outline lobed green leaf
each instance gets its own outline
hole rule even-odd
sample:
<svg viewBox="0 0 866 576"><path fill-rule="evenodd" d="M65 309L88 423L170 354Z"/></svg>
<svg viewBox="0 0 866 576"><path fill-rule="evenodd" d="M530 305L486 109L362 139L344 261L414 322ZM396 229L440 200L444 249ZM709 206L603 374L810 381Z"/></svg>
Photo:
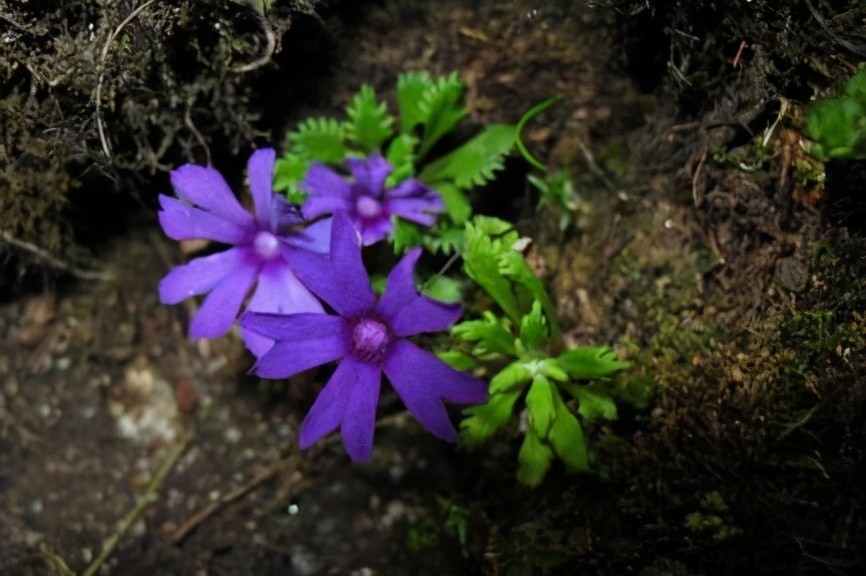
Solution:
<svg viewBox="0 0 866 576"><path fill-rule="evenodd" d="M393 134L394 117L388 112L386 104L377 100L374 89L369 84L363 84L358 93L350 102L346 109L349 120L346 124L345 134L348 139L356 143L367 154L379 149L383 142Z"/></svg>
<svg viewBox="0 0 866 576"><path fill-rule="evenodd" d="M492 124L487 126L477 135L453 151L429 164L421 171L419 178L423 181L435 186L442 182L453 182L458 188L467 189L484 184L494 178L494 173L504 167L504 159L512 150L515 140L514 125Z"/></svg>
<svg viewBox="0 0 866 576"><path fill-rule="evenodd" d="M533 428L529 427L526 431L523 443L518 455L518 467L517 477L520 482L531 487L536 487L541 483L550 466L554 451L540 439Z"/></svg>
<svg viewBox="0 0 866 576"><path fill-rule="evenodd" d="M475 447L486 442L511 419L514 405L520 394L519 390L497 394L492 394L486 404L471 407L464 411L467 416L461 423L461 434L468 445Z"/></svg>
<svg viewBox="0 0 866 576"><path fill-rule="evenodd" d="M568 373L574 380L589 380L609 377L613 373L631 367L629 362L618 360L614 351L607 347L581 347L566 351L556 359L558 365Z"/></svg>

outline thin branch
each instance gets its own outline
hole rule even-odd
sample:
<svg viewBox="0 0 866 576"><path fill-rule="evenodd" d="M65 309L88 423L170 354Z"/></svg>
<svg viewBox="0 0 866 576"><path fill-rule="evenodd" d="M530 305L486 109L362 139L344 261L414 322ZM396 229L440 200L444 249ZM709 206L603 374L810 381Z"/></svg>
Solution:
<svg viewBox="0 0 866 576"><path fill-rule="evenodd" d="M29 242L14 237L6 231L0 231L0 239L15 247L31 253L41 260L45 261L50 266L68 273L80 279L90 281L106 281L110 280L114 277L110 272L93 270L86 270L69 263L63 261L54 256L47 251Z"/></svg>
<svg viewBox="0 0 866 576"><path fill-rule="evenodd" d="M103 151L108 159L112 159L109 142L106 137L101 114L101 101L102 89L105 73L105 65L109 49L111 45L126 25L157 0L147 0L146 2L131 12L109 35L104 46L100 57L99 72L95 96L95 106L97 127Z"/></svg>
<svg viewBox="0 0 866 576"><path fill-rule="evenodd" d="M149 484L146 491L137 501L134 507L119 521L115 530L103 544L99 555L82 574L82 576L94 576L109 557L125 534L137 521L147 507L157 499L157 494L168 475L177 462L189 443L189 438L178 444L169 454L165 461Z"/></svg>
<svg viewBox="0 0 866 576"><path fill-rule="evenodd" d="M193 530L225 506L239 500L252 492L260 486L276 476L279 472L290 465L297 465L299 458L298 453L293 451L290 455L282 458L254 477L247 482L204 508L186 521L176 529L172 536L172 543L179 546ZM376 428L381 428L399 424L405 421L407 417L407 412L402 412L379 419L376 423ZM341 439L341 435L335 434L322 440L317 446L322 447L327 447L335 444ZM302 483L298 490L302 490L307 486Z"/></svg>

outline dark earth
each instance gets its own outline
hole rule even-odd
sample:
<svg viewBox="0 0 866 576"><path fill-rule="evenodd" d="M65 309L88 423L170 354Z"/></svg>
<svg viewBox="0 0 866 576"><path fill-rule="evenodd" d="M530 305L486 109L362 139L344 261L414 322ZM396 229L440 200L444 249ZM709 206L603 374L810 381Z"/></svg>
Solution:
<svg viewBox="0 0 866 576"><path fill-rule="evenodd" d="M0 0L0 167L0 575L475 575L592 575L861 574L866 566L866 177L862 162L821 162L804 152L803 111L813 97L830 93L866 59L866 7L855 1L532 1L218 2L193 3ZM398 73L410 70L459 72L467 86L467 138L485 122L516 122L526 109L554 95L560 100L526 127L523 140L551 168L570 168L578 203L565 232L554 207L540 206L525 162L512 158L497 181L474 197L479 211L510 218L533 242L527 257L549 285L570 344L611 345L634 365L616 383L637 402L621 406L619 421L589 429L595 472L573 476L556 467L538 489L516 483L517 430L475 453L431 439L408 417L393 394L382 402L373 462L352 466L337 437L301 453L295 435L325 373L266 383L246 374L252 361L235 333L215 341L190 341L185 334L194 303L167 308L157 302L156 284L193 249L165 239L156 222L156 194L170 190L166 171L187 161L212 162L241 190L244 159L255 146L281 143L286 130L308 115L336 114L364 81L390 95Z"/></svg>

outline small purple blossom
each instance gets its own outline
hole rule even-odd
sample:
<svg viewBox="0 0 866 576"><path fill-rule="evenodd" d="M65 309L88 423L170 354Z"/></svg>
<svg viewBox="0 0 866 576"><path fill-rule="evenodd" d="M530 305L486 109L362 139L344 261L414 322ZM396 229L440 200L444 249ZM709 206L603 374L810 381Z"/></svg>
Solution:
<svg viewBox="0 0 866 576"><path fill-rule="evenodd" d="M382 297L375 296L362 262L356 233L347 215L336 214L332 229L330 258L310 253L299 254L295 262L295 274L317 295L333 308L337 315L300 313L287 315L247 313L240 318L241 326L275 341L274 346L258 360L251 372L266 378L286 378L317 366L340 359L337 368L314 402L300 429L300 446L305 449L340 426L347 452L354 461L367 462L371 456L377 407L383 371L411 414L432 434L446 441L457 441L458 435L448 416L443 402L471 404L487 401L487 387L483 381L454 369L407 339L415 334L445 330L458 320L462 312L460 305L442 303L419 294L413 280L413 271L420 253L419 249L410 250L390 273Z"/></svg>
<svg viewBox="0 0 866 576"><path fill-rule="evenodd" d="M305 228L302 218L284 199L273 192L272 187L275 153L274 149L259 149L248 160L248 177L254 208L252 215L242 207L219 172L211 167L187 164L171 172L171 181L178 198L160 195L159 221L165 233L174 240L205 239L231 245L226 251L194 259L185 265L173 268L159 284L159 300L165 304L175 304L195 295L208 294L190 324L190 336L194 338L212 338L220 336L229 330L251 288L257 285L246 309L264 312L294 313L298 312L313 313L323 311L321 304L301 283L292 272L294 255L310 250L324 252L328 249L330 220L321 221ZM263 354L273 343L260 335L244 333L244 341L255 355Z"/></svg>
<svg viewBox="0 0 866 576"><path fill-rule="evenodd" d="M436 214L444 210L444 203L440 195L416 179L409 179L392 188L385 188L385 182L393 169L392 165L378 153L366 159L347 159L346 164L353 178L353 182L348 182L339 174L322 164L316 163L311 166L299 187L310 195L302 208L303 215L310 220L319 216L344 211L349 215L365 246L385 239L393 229L392 217L396 216L426 226L432 226L436 220Z"/></svg>

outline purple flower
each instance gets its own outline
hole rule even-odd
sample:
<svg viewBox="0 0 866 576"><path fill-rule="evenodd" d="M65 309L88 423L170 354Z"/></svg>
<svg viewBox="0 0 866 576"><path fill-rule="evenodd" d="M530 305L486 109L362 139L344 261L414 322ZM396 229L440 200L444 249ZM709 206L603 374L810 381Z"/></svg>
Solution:
<svg viewBox="0 0 866 576"><path fill-rule="evenodd" d="M286 313L323 311L321 304L301 283L291 271L294 255L311 250L327 252L330 222L326 220L304 228L302 218L283 198L273 193L272 184L275 156L274 149L262 149L253 153L248 162L248 178L254 206L254 216L242 207L219 172L212 168L187 164L171 172L171 182L179 199L160 194L159 222L167 235L176 240L203 238L233 246L220 253L194 259L187 264L173 268L159 284L160 302L173 305L195 295L208 294L190 323L190 336L194 338L211 338L220 336L229 330L251 288L258 283L248 306L250 310ZM264 353L273 343L258 335L244 333L245 344L257 355Z"/></svg>
<svg viewBox="0 0 866 576"><path fill-rule="evenodd" d="M366 246L384 239L393 229L392 215L426 226L432 226L436 220L435 214L444 210L444 203L440 195L415 179L407 179L394 188L385 188L385 182L393 169L390 163L378 153L366 159L347 159L346 164L353 178L353 182L348 182L340 175L322 164L312 164L299 188L310 194L302 209L304 216L309 219L341 211L347 212Z"/></svg>
<svg viewBox="0 0 866 576"><path fill-rule="evenodd" d="M308 287L334 309L336 315L302 313L287 315L247 313L240 318L240 326L277 341L258 361L251 372L266 378L286 378L325 363L341 359L336 370L318 396L300 428L300 446L305 449L340 426L347 452L354 461L366 462L371 457L376 411L383 371L410 413L432 434L446 441L456 441L458 436L448 417L443 401L462 404L482 403L487 399L486 384L473 376L457 371L407 339L415 334L445 330L458 320L462 312L460 305L441 303L418 293L413 280L413 271L420 253L419 249L410 250L391 272L383 296L376 298L362 263L356 233L346 214L336 214L333 223L330 258L310 253L299 254L295 262L295 272Z"/></svg>

